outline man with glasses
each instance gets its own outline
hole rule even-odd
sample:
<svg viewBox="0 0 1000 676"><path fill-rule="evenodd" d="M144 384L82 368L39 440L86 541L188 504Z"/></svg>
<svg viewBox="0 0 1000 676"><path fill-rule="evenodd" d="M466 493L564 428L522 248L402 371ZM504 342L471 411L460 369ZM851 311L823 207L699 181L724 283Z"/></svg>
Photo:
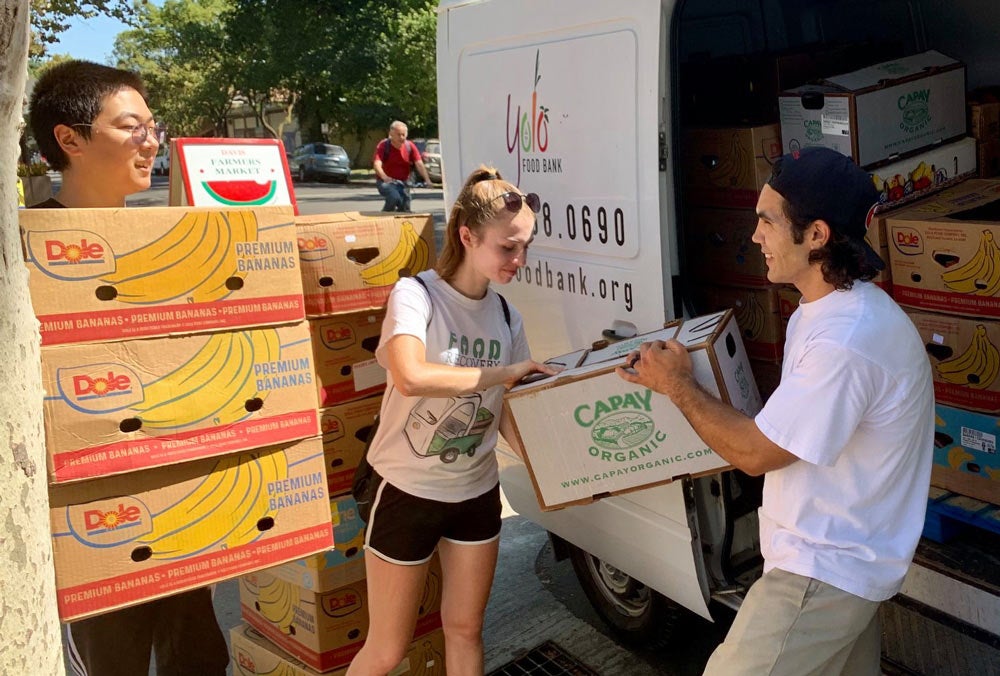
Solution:
<svg viewBox="0 0 1000 676"><path fill-rule="evenodd" d="M388 138L384 139L377 145L373 160L373 168L376 175L376 185L379 192L385 199L382 211L391 212L397 211L406 212L411 211L411 199L408 183L411 171L411 165L416 168L425 184L431 183L420 153L413 143L407 140L408 128L402 121L395 121L390 125Z"/></svg>
<svg viewBox="0 0 1000 676"><path fill-rule="evenodd" d="M51 166L63 174L58 195L34 207L39 208L124 208L126 196L150 188L153 161L158 147L153 116L148 107L146 90L140 78L133 73L75 59L53 67L38 79L31 98L31 128L37 143ZM82 676L131 676L148 673L151 651L155 653L158 676L225 676L229 652L214 613L210 589L202 588L75 622L67 626L67 652L73 673Z"/></svg>

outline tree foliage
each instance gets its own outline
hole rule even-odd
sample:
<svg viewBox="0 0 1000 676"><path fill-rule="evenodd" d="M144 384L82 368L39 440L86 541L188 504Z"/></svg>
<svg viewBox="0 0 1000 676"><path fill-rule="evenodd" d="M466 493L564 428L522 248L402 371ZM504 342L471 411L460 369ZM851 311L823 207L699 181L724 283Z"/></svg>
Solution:
<svg viewBox="0 0 1000 676"><path fill-rule="evenodd" d="M131 0L31 0L30 24L32 31L31 58L39 59L45 56L47 46L57 41L60 34L69 27L69 19L76 17L91 18L100 15L110 16L128 24L133 20L134 11ZM139 7L145 4L145 0L138 0Z"/></svg>

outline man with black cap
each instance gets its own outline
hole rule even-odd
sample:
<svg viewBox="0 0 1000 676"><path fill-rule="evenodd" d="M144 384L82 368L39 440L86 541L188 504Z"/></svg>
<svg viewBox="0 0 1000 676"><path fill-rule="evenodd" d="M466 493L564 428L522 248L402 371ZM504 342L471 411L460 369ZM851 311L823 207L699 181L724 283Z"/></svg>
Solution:
<svg viewBox="0 0 1000 676"><path fill-rule="evenodd" d="M756 418L749 418L708 393L695 382L686 348L674 341L646 343L630 356L618 375L670 397L708 446L737 468L751 475L766 474L759 519L764 575L751 587L726 638L708 661L706 675L880 674L878 605L899 591L922 531L933 451L933 391L928 359L914 326L896 304L870 280L885 265L863 239L877 196L869 176L848 158L828 148L810 148L778 159L757 203L758 223L752 239L762 249L772 284L793 284L802 294L802 302L789 321L780 384Z"/></svg>

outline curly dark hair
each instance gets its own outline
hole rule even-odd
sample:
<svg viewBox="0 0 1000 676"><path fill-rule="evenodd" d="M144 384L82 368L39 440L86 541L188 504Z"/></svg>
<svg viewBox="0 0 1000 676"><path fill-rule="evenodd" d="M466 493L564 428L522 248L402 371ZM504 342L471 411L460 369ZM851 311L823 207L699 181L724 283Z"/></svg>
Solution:
<svg viewBox="0 0 1000 676"><path fill-rule="evenodd" d="M136 90L148 104L148 94L140 76L132 72L81 60L71 60L57 65L46 71L35 84L30 101L30 121L32 132L41 152L54 170L61 171L68 167L69 159L55 138L54 130L57 125L85 125L93 123L103 108L105 99L119 91L129 88ZM88 126L75 127L84 138L90 138L91 131Z"/></svg>
<svg viewBox="0 0 1000 676"><path fill-rule="evenodd" d="M880 272L867 259L865 245L831 228L830 238L823 247L810 252L809 262L820 262L824 280L839 290L850 290L855 280L870 281ZM812 223L823 218L800 212L794 204L783 198L783 212L791 223L793 241L797 244L803 243L806 229Z"/></svg>

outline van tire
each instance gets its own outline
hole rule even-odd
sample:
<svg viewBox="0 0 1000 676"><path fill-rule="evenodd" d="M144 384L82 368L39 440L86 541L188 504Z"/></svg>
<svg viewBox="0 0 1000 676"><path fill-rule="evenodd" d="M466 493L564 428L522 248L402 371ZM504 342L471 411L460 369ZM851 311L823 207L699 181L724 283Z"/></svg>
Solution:
<svg viewBox="0 0 1000 676"><path fill-rule="evenodd" d="M579 582L594 609L621 642L632 647L655 648L664 647L671 637L681 609L659 593L572 544L567 542L568 554Z"/></svg>

